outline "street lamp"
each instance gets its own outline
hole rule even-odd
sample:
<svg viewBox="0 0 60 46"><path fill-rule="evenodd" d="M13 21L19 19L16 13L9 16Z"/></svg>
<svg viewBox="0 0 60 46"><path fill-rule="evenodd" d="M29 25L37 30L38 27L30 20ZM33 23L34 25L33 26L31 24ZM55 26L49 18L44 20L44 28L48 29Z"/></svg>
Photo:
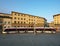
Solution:
<svg viewBox="0 0 60 46"><path fill-rule="evenodd" d="M35 25L35 18L34 21L34 34L36 34Z"/></svg>

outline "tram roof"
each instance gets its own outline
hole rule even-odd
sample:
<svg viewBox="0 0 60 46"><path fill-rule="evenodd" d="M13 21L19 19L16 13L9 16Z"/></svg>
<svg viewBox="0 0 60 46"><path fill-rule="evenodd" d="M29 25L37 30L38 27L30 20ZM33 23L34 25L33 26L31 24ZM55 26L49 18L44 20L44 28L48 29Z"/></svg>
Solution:
<svg viewBox="0 0 60 46"><path fill-rule="evenodd" d="M38 28L42 29L46 28L47 29L52 28L53 29L55 27L11 27L9 28L5 28L8 29L29 29L33 28L40 29Z"/></svg>

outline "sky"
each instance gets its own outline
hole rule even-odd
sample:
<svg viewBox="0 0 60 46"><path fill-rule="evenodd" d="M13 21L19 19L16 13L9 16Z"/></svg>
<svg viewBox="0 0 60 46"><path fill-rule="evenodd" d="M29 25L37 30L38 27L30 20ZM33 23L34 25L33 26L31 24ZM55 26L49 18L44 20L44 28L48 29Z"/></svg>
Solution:
<svg viewBox="0 0 60 46"><path fill-rule="evenodd" d="M37 16L43 17L47 19L47 22L49 22L53 21L53 15L58 14L60 14L60 0L0 0L0 12L5 13L11 14L11 10L12 11L18 12L21 13L19 12L29 14Z"/></svg>

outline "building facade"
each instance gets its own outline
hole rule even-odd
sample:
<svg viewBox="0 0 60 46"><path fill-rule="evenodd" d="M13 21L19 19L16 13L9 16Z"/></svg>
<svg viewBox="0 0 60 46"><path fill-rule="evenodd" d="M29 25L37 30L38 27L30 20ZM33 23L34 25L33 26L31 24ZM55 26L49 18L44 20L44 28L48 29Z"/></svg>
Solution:
<svg viewBox="0 0 60 46"><path fill-rule="evenodd" d="M46 21L47 21L45 18L37 16L26 14L17 12L13 12L11 13L12 21L12 27L35 27L33 26L38 27L44 27L46 25Z"/></svg>
<svg viewBox="0 0 60 46"><path fill-rule="evenodd" d="M60 31L60 14L57 14L53 16L54 22L54 24L57 29L57 31Z"/></svg>
<svg viewBox="0 0 60 46"><path fill-rule="evenodd" d="M11 26L11 19L13 19L9 16L12 16L10 14L0 13L0 31L1 29L3 34L5 29L6 28L10 28Z"/></svg>

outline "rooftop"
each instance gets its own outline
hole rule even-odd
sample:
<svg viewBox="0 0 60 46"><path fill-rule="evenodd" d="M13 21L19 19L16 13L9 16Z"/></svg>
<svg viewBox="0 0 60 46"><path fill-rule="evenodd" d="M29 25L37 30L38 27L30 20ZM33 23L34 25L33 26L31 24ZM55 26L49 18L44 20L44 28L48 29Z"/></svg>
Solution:
<svg viewBox="0 0 60 46"><path fill-rule="evenodd" d="M16 13L21 14L32 16L42 18L47 21L45 18L38 16L28 14L16 12L14 11L12 11L12 13Z"/></svg>
<svg viewBox="0 0 60 46"><path fill-rule="evenodd" d="M57 14L52 17L59 16L60 14Z"/></svg>

